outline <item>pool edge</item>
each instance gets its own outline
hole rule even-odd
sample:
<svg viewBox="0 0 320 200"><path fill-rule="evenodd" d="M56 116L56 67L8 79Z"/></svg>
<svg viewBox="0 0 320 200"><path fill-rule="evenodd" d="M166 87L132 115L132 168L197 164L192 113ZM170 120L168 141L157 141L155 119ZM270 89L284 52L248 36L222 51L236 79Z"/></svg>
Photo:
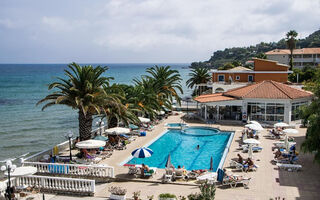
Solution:
<svg viewBox="0 0 320 200"><path fill-rule="evenodd" d="M228 142L226 146L222 157L221 158L220 162L217 168L217 170L220 169L222 169L223 166L225 161L231 145L231 143L233 140L235 133L234 131L230 131L230 135L231 134L229 138Z"/></svg>

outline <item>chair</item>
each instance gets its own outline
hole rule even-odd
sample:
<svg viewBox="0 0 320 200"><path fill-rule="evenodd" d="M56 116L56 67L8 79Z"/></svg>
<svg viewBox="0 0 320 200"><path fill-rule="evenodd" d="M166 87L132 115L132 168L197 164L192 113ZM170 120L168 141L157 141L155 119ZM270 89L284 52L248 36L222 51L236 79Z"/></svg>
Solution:
<svg viewBox="0 0 320 200"><path fill-rule="evenodd" d="M165 171L166 171L164 175L163 174L163 178L162 182L164 183L171 182L173 178L173 173L174 175L173 169L170 169L166 168Z"/></svg>
<svg viewBox="0 0 320 200"><path fill-rule="evenodd" d="M248 178L244 177L241 179L238 178L241 176L237 175L234 175L226 177L224 171L220 169L218 169L217 181L221 183L223 185L228 185L233 188L237 186L239 184L241 184L247 189L249 185L251 178ZM232 178L233 177L235 178Z"/></svg>
<svg viewBox="0 0 320 200"><path fill-rule="evenodd" d="M179 179L184 179L184 177L183 170L181 169L176 169L174 172L173 178L174 180Z"/></svg>
<svg viewBox="0 0 320 200"><path fill-rule="evenodd" d="M152 167L148 170L150 171L146 171L145 169L143 176L144 178L148 178L153 176L156 172L156 168Z"/></svg>
<svg viewBox="0 0 320 200"><path fill-rule="evenodd" d="M297 171L301 170L302 166L303 165L293 164L287 164L277 163L277 165L279 168L280 169L284 169L290 171Z"/></svg>
<svg viewBox="0 0 320 200"><path fill-rule="evenodd" d="M208 172L210 173L207 173L203 175L201 175L196 178L198 182L203 183L201 182L207 181L212 184L217 180L217 173L213 172Z"/></svg>

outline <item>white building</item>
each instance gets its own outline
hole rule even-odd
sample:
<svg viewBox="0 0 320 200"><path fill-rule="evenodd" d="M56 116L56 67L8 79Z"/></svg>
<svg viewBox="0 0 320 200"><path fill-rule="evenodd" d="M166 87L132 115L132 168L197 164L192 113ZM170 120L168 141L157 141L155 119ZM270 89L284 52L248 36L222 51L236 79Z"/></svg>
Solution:
<svg viewBox="0 0 320 200"><path fill-rule="evenodd" d="M301 49L294 49L293 54L293 66L296 68L302 68L307 65L314 66L316 66L320 64L320 48L303 48ZM275 49L265 53L268 59L271 60L277 61L280 63L284 64L289 65L290 59L290 50L288 49Z"/></svg>
<svg viewBox="0 0 320 200"><path fill-rule="evenodd" d="M310 103L313 97L313 93L304 90L293 88L285 84L269 80L268 80L256 83L222 93L218 93L198 96L194 99L200 104L200 116L206 120L222 121L220 120L234 120L238 121L241 120L246 121L250 116L250 120L273 122L280 121L288 123L299 120L298 109L301 105L306 105Z"/></svg>

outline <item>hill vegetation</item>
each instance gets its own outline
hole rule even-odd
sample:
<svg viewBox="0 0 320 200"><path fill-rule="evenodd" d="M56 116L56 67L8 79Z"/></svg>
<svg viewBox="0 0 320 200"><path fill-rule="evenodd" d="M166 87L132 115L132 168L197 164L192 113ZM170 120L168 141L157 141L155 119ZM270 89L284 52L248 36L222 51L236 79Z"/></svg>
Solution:
<svg viewBox="0 0 320 200"><path fill-rule="evenodd" d="M268 43L262 42L254 46L244 47L238 47L228 48L221 50L215 51L211 57L208 61L198 62L193 62L190 67L194 68L199 67L216 68L223 67L228 64L229 65L233 63L237 63L241 64L245 66L246 61L250 60L252 57L265 58L264 53L271 50L276 49L283 49L287 48L286 41L284 38L277 42L272 42ZM296 48L303 48L320 47L320 30L318 30L306 37L307 38L297 40L296 44Z"/></svg>

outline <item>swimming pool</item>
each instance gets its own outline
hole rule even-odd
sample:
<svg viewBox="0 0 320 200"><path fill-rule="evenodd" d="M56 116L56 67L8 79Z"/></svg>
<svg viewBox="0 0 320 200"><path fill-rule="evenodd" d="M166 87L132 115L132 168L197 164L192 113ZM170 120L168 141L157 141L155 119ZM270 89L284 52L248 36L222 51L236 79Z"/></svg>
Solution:
<svg viewBox="0 0 320 200"><path fill-rule="evenodd" d="M133 158L126 163L131 164L146 164L151 167L164 168L169 154L170 152L172 164L176 167L179 165L184 166L187 170L200 169L209 169L211 156L213 159L213 170L216 171L224 154L232 132L222 132L216 129L205 127L191 127L183 130L169 130L150 145L148 147L152 149L154 153L151 157L142 159L140 158ZM197 149L197 145L199 145L200 149Z"/></svg>
<svg viewBox="0 0 320 200"><path fill-rule="evenodd" d="M183 126L184 128L189 126L185 123L169 123L165 125L168 129L181 129Z"/></svg>

